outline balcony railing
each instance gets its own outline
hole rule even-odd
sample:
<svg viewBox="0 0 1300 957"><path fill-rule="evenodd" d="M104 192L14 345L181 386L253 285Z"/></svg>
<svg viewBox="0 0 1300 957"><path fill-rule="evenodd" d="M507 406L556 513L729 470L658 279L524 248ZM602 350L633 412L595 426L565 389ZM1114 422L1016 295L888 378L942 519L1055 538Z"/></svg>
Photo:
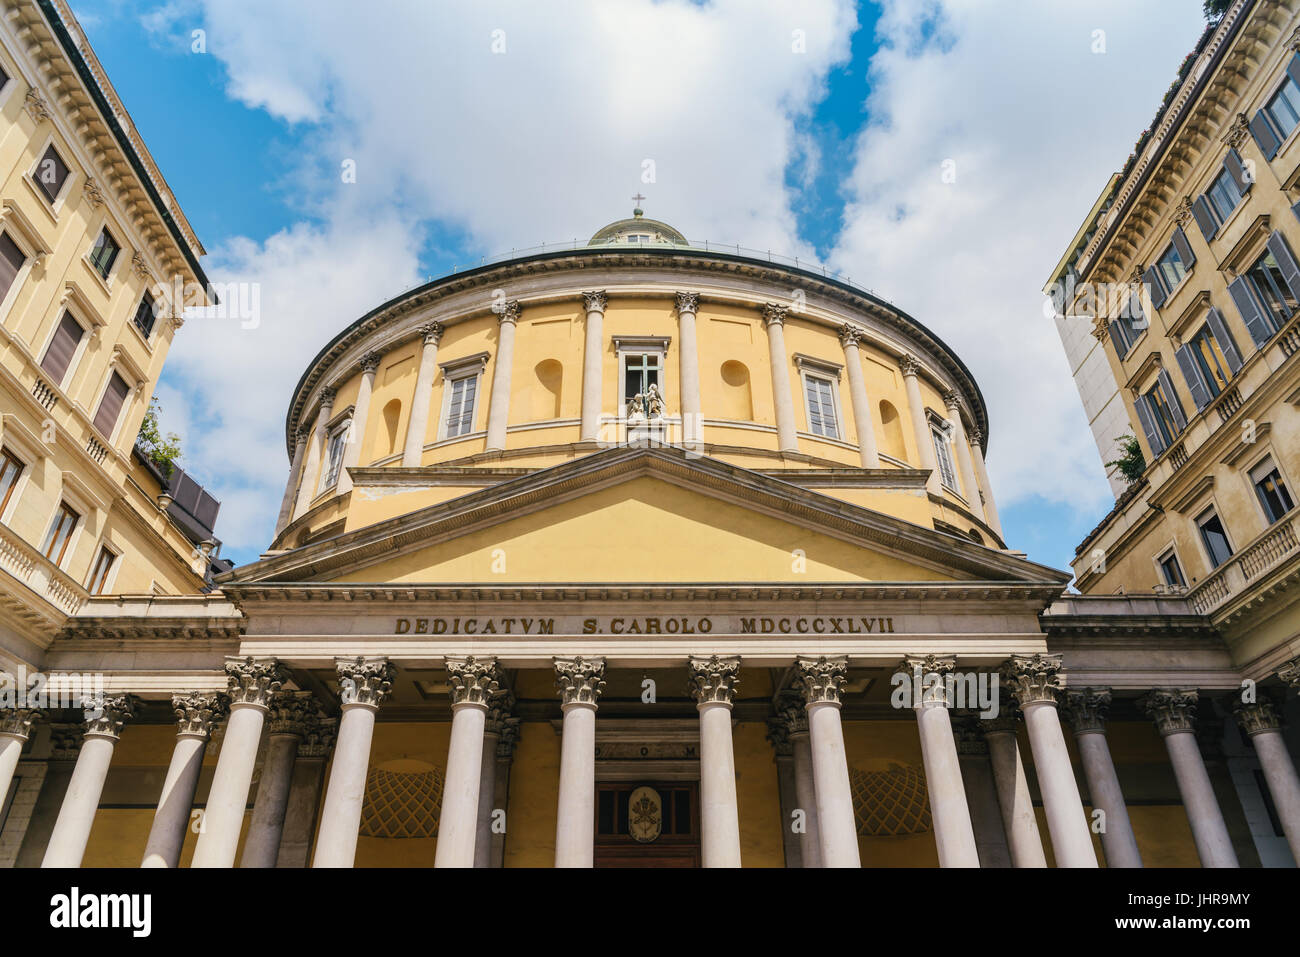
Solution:
<svg viewBox="0 0 1300 957"><path fill-rule="evenodd" d="M1240 552L1222 565L1188 594L1189 600L1198 613L1207 614L1232 597L1242 592L1263 575L1300 554L1300 535L1296 530L1297 517L1293 516L1282 523L1271 527Z"/></svg>
<svg viewBox="0 0 1300 957"><path fill-rule="evenodd" d="M0 525L0 567L37 594L68 615L76 614L88 598L86 590L43 555L5 525Z"/></svg>
<svg viewBox="0 0 1300 957"><path fill-rule="evenodd" d="M58 402L58 396L54 388L39 377L35 382L32 390L32 394L38 403L47 411L52 411Z"/></svg>

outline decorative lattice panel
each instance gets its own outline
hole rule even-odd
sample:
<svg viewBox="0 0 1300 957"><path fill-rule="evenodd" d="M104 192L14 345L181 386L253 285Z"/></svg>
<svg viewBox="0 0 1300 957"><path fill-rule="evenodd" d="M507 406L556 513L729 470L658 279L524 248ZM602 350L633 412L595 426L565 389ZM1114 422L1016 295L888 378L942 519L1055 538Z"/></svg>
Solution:
<svg viewBox="0 0 1300 957"><path fill-rule="evenodd" d="M864 771L850 767L850 777L858 835L867 836L891 836L929 832L933 829L923 768L895 765L887 771Z"/></svg>
<svg viewBox="0 0 1300 957"><path fill-rule="evenodd" d="M425 772L413 771L396 771L373 767L368 774L359 832L361 836L400 839L435 837L437 833L443 787L443 774L437 767Z"/></svg>

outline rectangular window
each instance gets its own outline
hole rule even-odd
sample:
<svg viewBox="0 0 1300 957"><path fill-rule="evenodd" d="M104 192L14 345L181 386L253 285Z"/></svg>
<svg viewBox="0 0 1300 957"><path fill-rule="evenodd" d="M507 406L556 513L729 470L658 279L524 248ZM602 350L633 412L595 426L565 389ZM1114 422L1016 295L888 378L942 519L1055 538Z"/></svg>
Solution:
<svg viewBox="0 0 1300 957"><path fill-rule="evenodd" d="M653 384L661 394L664 386L661 378L663 357L661 353L646 353L644 354L627 354L623 355L624 381L624 409L637 394L645 396Z"/></svg>
<svg viewBox="0 0 1300 957"><path fill-rule="evenodd" d="M1255 467L1250 474L1253 486L1270 525L1277 522L1294 508L1294 502L1277 467L1270 457Z"/></svg>
<svg viewBox="0 0 1300 957"><path fill-rule="evenodd" d="M61 386L72 359L85 332L80 323L70 313L65 312L47 349L41 364L43 370L54 380L55 384Z"/></svg>
<svg viewBox="0 0 1300 957"><path fill-rule="evenodd" d="M1212 396L1218 396L1226 387L1232 375L1222 349L1207 324L1191 339L1192 355L1200 371L1202 379Z"/></svg>
<svg viewBox="0 0 1300 957"><path fill-rule="evenodd" d="M112 551L106 546L102 546L97 556L88 585L88 591L92 594L102 594L106 585L108 577L116 557Z"/></svg>
<svg viewBox="0 0 1300 957"><path fill-rule="evenodd" d="M1286 323L1300 305L1287 282L1278 260L1271 249L1258 259L1246 273L1246 278L1259 300L1264 304L1275 331Z"/></svg>
<svg viewBox="0 0 1300 957"><path fill-rule="evenodd" d="M1200 515L1197 520L1197 525L1212 567L1218 568L1232 556L1233 552L1221 521L1216 511L1212 507Z"/></svg>
<svg viewBox="0 0 1300 957"><path fill-rule="evenodd" d="M1279 135L1279 140L1285 140L1300 121L1300 88L1288 75L1279 90L1263 109Z"/></svg>
<svg viewBox="0 0 1300 957"><path fill-rule="evenodd" d="M90 254L90 263L102 278L107 279L120 248L108 230L104 228L99 235Z"/></svg>
<svg viewBox="0 0 1300 957"><path fill-rule="evenodd" d="M12 286L19 272L25 263L26 258L22 251L7 233L0 235L0 301L4 300Z"/></svg>
<svg viewBox="0 0 1300 957"><path fill-rule="evenodd" d="M56 201L69 175L69 168L52 144L47 149L33 173L33 179L51 204Z"/></svg>
<svg viewBox="0 0 1300 957"><path fill-rule="evenodd" d="M1163 441L1162 449L1170 446L1180 431L1177 425L1161 382L1157 382L1146 395L1148 407L1153 414L1154 423Z"/></svg>
<svg viewBox="0 0 1300 957"><path fill-rule="evenodd" d="M951 453L951 444L946 433L938 428L932 428L932 436L936 458L939 466L942 484L948 488L956 491L958 486L956 474Z"/></svg>
<svg viewBox="0 0 1300 957"><path fill-rule="evenodd" d="M336 428L330 435L327 446L326 467L322 477L321 491L331 488L336 484L341 471L343 454L348 440L351 423L350 419Z"/></svg>
<svg viewBox="0 0 1300 957"><path fill-rule="evenodd" d="M62 563L68 543L80 517L78 513L65 503L61 502L57 513L48 533L42 550L43 554L57 566Z"/></svg>
<svg viewBox="0 0 1300 957"><path fill-rule="evenodd" d="M24 464L6 449L0 451L0 515L3 515L24 468Z"/></svg>
<svg viewBox="0 0 1300 957"><path fill-rule="evenodd" d="M832 380L812 375L804 375L809 429L813 434L837 439L840 437L832 391L833 385Z"/></svg>
<svg viewBox="0 0 1300 957"><path fill-rule="evenodd" d="M1240 202L1243 197L1230 173L1225 169L1215 179L1206 194L1220 223L1225 222Z"/></svg>
<svg viewBox="0 0 1300 957"><path fill-rule="evenodd" d="M146 293L139 304L133 318L134 323L147 341L151 336L156 316L156 305L152 297Z"/></svg>
<svg viewBox="0 0 1300 957"><path fill-rule="evenodd" d="M1176 246L1171 244L1170 246L1158 261L1156 267L1167 292L1171 292L1181 282L1187 271L1187 267Z"/></svg>
<svg viewBox="0 0 1300 957"><path fill-rule="evenodd" d="M111 438L115 426L126 397L130 390L129 386L119 373L113 372L104 393L93 421L96 429L106 437Z"/></svg>
<svg viewBox="0 0 1300 957"><path fill-rule="evenodd" d="M1174 550L1170 550L1160 557L1158 561L1166 586L1185 587L1186 581Z"/></svg>
<svg viewBox="0 0 1300 957"><path fill-rule="evenodd" d="M446 436L450 438L468 434L472 431L476 409L477 375L468 375L453 380L449 385L451 390L448 406L446 429Z"/></svg>

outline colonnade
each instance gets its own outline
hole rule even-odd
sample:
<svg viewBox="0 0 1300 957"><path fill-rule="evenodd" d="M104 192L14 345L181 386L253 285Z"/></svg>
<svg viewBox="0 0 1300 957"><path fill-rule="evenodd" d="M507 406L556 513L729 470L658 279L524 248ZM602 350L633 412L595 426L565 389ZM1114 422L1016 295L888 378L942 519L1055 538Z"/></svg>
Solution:
<svg viewBox="0 0 1300 957"><path fill-rule="evenodd" d="M1046 857L1016 734L1018 712L1025 725L1055 862L1060 867L1097 867L1090 827L1065 741L1062 721L1072 729L1108 865L1128 868L1143 864L1106 739L1108 689L1064 689L1059 655L1011 656L998 671L1007 695L1001 714L977 721L961 715L962 735L955 734L945 681L926 682L926 693L914 704L936 844L941 867L979 867L976 820L983 829L994 814L987 790L995 795L1007 855L1014 867L1045 867ZM178 736L143 856L144 867L176 867L190 821L203 753L219 721L226 729L193 857L194 867L233 867L263 733L269 742L240 866L275 867L299 742L325 719L311 692L285 690L288 674L277 660L246 657L227 660L227 693L175 695ZM845 657L796 658L789 694L770 723L778 756L791 776L782 805L803 824L789 838L803 867L859 867L858 830L840 715L848 664ZM497 658L447 658L452 720L434 867L488 866L498 743L515 732L514 701ZM384 657L337 658L341 713L312 867L347 867L354 861L376 714L391 691L396 666ZM705 867L734 867L742 864L731 713L741 673L739 656L690 656L687 683L698 710L701 849ZM555 855L556 867L589 867L593 864L597 716L607 662L598 656L553 659L562 717ZM1237 859L1193 731L1198 695L1190 689L1154 689L1139 701L1163 736L1201 862L1206 867L1236 867ZM124 694L88 703L82 746L41 866L80 865L116 743L139 703ZM1300 778L1283 741L1277 708L1267 699L1236 704L1235 717L1252 741L1292 852L1300 859ZM0 795L8 789L36 711L5 711L0 729ZM975 782L959 744L975 728L982 734L992 781ZM902 672L942 678L954 671L956 656L917 655L903 658ZM1300 668L1283 669L1293 687L1300 685Z"/></svg>

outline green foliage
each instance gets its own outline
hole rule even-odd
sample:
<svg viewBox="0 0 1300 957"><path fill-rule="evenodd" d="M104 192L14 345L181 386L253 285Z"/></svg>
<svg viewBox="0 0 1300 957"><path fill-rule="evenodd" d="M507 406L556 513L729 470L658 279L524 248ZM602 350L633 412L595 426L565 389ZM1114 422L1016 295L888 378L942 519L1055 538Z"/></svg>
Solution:
<svg viewBox="0 0 1300 957"><path fill-rule="evenodd" d="M157 397L153 396L142 423L137 442L141 449L163 473L169 479L174 471L175 463L182 455L179 436L174 433L168 433L164 439L159 426L159 415L161 411Z"/></svg>
<svg viewBox="0 0 1300 957"><path fill-rule="evenodd" d="M1205 18L1209 21L1217 21L1232 6L1233 0L1204 0L1203 5L1203 11Z"/></svg>
<svg viewBox="0 0 1300 957"><path fill-rule="evenodd" d="M1144 455L1139 442L1135 436L1130 434L1120 437L1118 444L1121 454L1120 458L1105 463L1107 467L1117 466L1129 485L1141 478L1146 466Z"/></svg>

